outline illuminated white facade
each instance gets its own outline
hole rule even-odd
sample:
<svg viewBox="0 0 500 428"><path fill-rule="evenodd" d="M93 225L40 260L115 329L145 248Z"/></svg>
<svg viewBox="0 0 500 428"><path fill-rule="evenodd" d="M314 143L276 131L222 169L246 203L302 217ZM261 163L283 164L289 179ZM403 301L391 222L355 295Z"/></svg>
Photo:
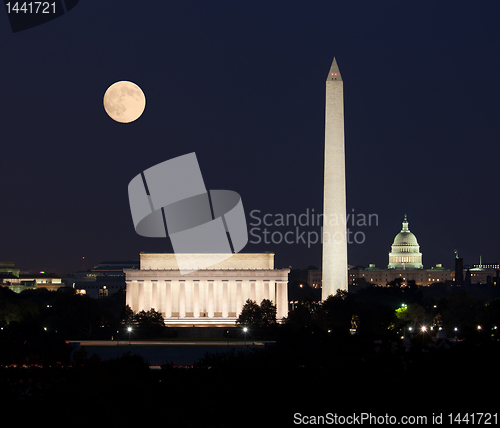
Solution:
<svg viewBox="0 0 500 428"><path fill-rule="evenodd" d="M322 284L322 301L330 295L335 295L338 290L348 290L347 238L346 221L330 221L334 219L346 219L345 157L344 152L344 123L343 100L343 83L337 63L334 58L326 83L325 134L324 194Z"/></svg>
<svg viewBox="0 0 500 428"><path fill-rule="evenodd" d="M277 307L277 317L279 321L288 315L288 277L289 269L274 269L274 253L248 254L239 253L207 269L197 270L184 274L178 269L176 255L163 253L141 253L140 258L140 269L125 269L127 289L126 294L126 302L135 313L153 308L162 313L167 325L234 325L246 300L251 299L259 304L264 299L270 299ZM200 262L206 265L206 259L212 257L217 259L217 255L205 254L176 254L183 257L183 267L186 262L195 270Z"/></svg>
<svg viewBox="0 0 500 428"><path fill-rule="evenodd" d="M419 245L414 234L409 231L407 217L405 213L402 225L402 230L396 235L389 254L389 260L388 269L423 269L422 258L422 254L419 250Z"/></svg>
<svg viewBox="0 0 500 428"><path fill-rule="evenodd" d="M368 268L355 267L349 270L349 280L350 290L356 290L356 285L364 283L359 280L365 280L364 284L368 284L384 286L393 281L400 280L402 285L407 285L409 281L415 281L416 285L423 286L430 285L436 283L453 280L454 276L453 270L443 268L441 264L437 264L436 266L429 269L415 269L411 268L405 269L385 269L377 268L371 263Z"/></svg>

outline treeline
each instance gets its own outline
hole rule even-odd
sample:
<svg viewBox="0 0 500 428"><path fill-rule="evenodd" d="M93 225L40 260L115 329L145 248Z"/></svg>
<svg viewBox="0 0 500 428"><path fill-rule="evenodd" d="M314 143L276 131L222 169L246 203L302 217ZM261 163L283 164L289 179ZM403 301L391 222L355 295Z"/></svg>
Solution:
<svg viewBox="0 0 500 428"><path fill-rule="evenodd" d="M398 338L404 335L408 337L421 332L436 336L438 333L449 338L490 339L499 338L500 322L500 299L492 299L473 297L466 291L455 289L442 285L426 287L367 287L353 294L342 290L318 305L306 299L302 301L290 312L285 324L291 329L317 329L335 335L344 335L354 333L374 339L389 337Z"/></svg>
<svg viewBox="0 0 500 428"><path fill-rule="evenodd" d="M113 335L126 336L123 321L126 315L124 294L119 293L101 300L96 300L84 295L77 294L73 288L65 288L56 292L43 289L26 290L18 294L5 287L0 287L0 365L58 366L70 364L72 348L66 344L66 340L75 339L91 339L109 338Z"/></svg>
<svg viewBox="0 0 500 428"><path fill-rule="evenodd" d="M74 289L68 287L55 292L42 288L24 291L18 294L5 287L0 287L0 327L4 328L13 323L20 323L37 325L49 332L57 332L67 339L108 338L119 330L125 315L125 292L118 292L107 298L97 300L84 295L77 294Z"/></svg>
<svg viewBox="0 0 500 428"><path fill-rule="evenodd" d="M342 291L320 303L314 302L308 296L296 303L281 325L276 324L276 306L270 301L265 299L259 304L251 300L247 300L237 322L252 339L264 339L282 337L287 334L294 335L298 332L325 333L333 337L339 337L355 334L371 340L385 339L398 340L402 337L422 339L423 334L429 340L436 336L457 339L480 340L498 339L500 331L500 299L496 298L490 299L483 296L471 296L469 292L441 284L428 287L419 287L411 284L406 287L378 287L370 286L353 293Z"/></svg>
<svg viewBox="0 0 500 428"><path fill-rule="evenodd" d="M326 333L334 337L356 334L371 340L385 339L397 340L402 337L422 339L423 333L427 340L437 336L456 339L483 340L500 338L500 299L478 294L474 297L467 291L444 284L438 284L427 287L418 287L411 283L406 287L376 287L370 286L353 293L339 290L335 296L331 296L323 302L317 303L306 297L297 303L285 319L282 325L276 324L276 306L270 301L265 299L259 304L251 300L247 300L236 324L245 329L249 337L265 339L281 337L287 334L293 335L299 332L317 332Z"/></svg>
<svg viewBox="0 0 500 428"><path fill-rule="evenodd" d="M27 406L37 420L53 412L56 402L59 419L67 423L89 426L98 412L101 425L137 426L145 416L161 413L172 426L232 426L243 418L248 423L253 414L260 424L282 426L297 412L316 414L323 412L382 412L410 414L425 401L426 413L456 411L465 408L480 412L497 411L496 397L490 390L500 379L496 366L500 355L500 344L495 327L500 325L500 302L445 287L369 287L356 293L339 292L319 305L307 299L302 300L282 324L275 323L276 307L269 301L247 301L239 321L240 328L247 328L247 339L271 337L277 341L256 352L241 346L236 351L208 354L190 369L175 368L166 363L160 371L152 371L141 357L130 355L107 361L72 350L65 344L61 331L97 335L117 327L127 339L129 326L136 335L142 329L153 330L162 323L157 313L149 311L133 315L127 308L122 295L96 301L71 293L37 290L17 295L1 289L0 311L3 330L0 331L0 361L4 364L42 364L43 368L0 368L0 400L8 410L14 405ZM430 340L441 331L447 331L450 338L456 335L462 341L451 343ZM411 338L411 347L400 340L404 334ZM93 315L86 318L81 314L85 307ZM39 405L40 413L34 411L34 404Z"/></svg>

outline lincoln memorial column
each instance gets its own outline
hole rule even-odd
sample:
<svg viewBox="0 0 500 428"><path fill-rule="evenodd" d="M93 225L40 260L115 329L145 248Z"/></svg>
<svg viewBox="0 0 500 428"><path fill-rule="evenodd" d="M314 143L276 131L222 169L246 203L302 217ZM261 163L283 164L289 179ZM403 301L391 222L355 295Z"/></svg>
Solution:
<svg viewBox="0 0 500 428"><path fill-rule="evenodd" d="M269 280L264 280L262 284L263 288L264 299L273 300L274 295L275 294L271 292L270 284L271 284Z"/></svg>
<svg viewBox="0 0 500 428"><path fill-rule="evenodd" d="M236 280L236 307L235 309L236 315L237 318L241 312L243 305L242 285L242 281L240 280Z"/></svg>
<svg viewBox="0 0 500 428"><path fill-rule="evenodd" d="M143 283L144 297L144 310L148 311L149 310L150 310L152 306L151 293L152 293L151 286L151 281L146 279Z"/></svg>
<svg viewBox="0 0 500 428"><path fill-rule="evenodd" d="M187 280L184 282L185 286L185 310L186 316L189 312L190 316L192 316L193 310L193 281L191 280Z"/></svg>
<svg viewBox="0 0 500 428"><path fill-rule="evenodd" d="M158 297L158 290L157 286L158 282L157 280L151 280L151 308L153 308L157 311L161 312L161 310Z"/></svg>
<svg viewBox="0 0 500 428"><path fill-rule="evenodd" d="M137 312L138 312L145 309L144 306L144 281L142 280L137 280L138 294L138 299Z"/></svg>
<svg viewBox="0 0 500 428"><path fill-rule="evenodd" d="M227 283L227 308L228 316L230 315L229 314L234 312L235 302L234 300L236 295L236 291L234 288L235 284L232 281L228 280Z"/></svg>
<svg viewBox="0 0 500 428"><path fill-rule="evenodd" d="M249 280L249 291L250 289L249 295L249 299L256 301L256 281L254 280ZM259 303L258 301L257 303Z"/></svg>
<svg viewBox="0 0 500 428"><path fill-rule="evenodd" d="M172 316L172 288L171 290L172 285L171 281L166 281L165 284L165 318L171 318Z"/></svg>
<svg viewBox="0 0 500 428"><path fill-rule="evenodd" d="M288 303L287 286L287 282L283 281L276 282L277 292L277 300L276 304L277 308L277 318L280 319L288 316Z"/></svg>
<svg viewBox="0 0 500 428"><path fill-rule="evenodd" d="M134 295L134 289L133 284L130 280L126 280L126 305L128 305L133 311L134 307L133 297Z"/></svg>
<svg viewBox="0 0 500 428"><path fill-rule="evenodd" d="M207 284L208 288L207 297L207 310L208 314L206 315L210 318L214 318L214 281L212 280L208 280Z"/></svg>
<svg viewBox="0 0 500 428"><path fill-rule="evenodd" d="M213 288L214 304L213 308L214 312L214 317L215 315L216 314L220 314L221 310L221 284L220 280L214 280L213 283Z"/></svg>
<svg viewBox="0 0 500 428"><path fill-rule="evenodd" d="M166 316L166 292L165 281L160 279L157 283L158 290L157 290L159 302L159 307L158 311L161 312L163 317L165 318Z"/></svg>
<svg viewBox="0 0 500 428"><path fill-rule="evenodd" d="M186 309L185 311L186 306L185 285L185 281L180 279L179 284L179 318L185 318L186 313L185 315Z"/></svg>
<svg viewBox="0 0 500 428"><path fill-rule="evenodd" d="M138 312L139 302L139 290L138 283L134 281L135 282L130 283L133 291L132 303L131 307L134 313Z"/></svg>
<svg viewBox="0 0 500 428"><path fill-rule="evenodd" d="M206 317L207 311L207 292L208 284L207 280L200 280L199 285L199 296L200 316L205 317Z"/></svg>
<svg viewBox="0 0 500 428"><path fill-rule="evenodd" d="M255 295L257 304L261 305L260 304L265 297L264 298L263 291L263 285L262 280L256 280L255 283Z"/></svg>
<svg viewBox="0 0 500 428"><path fill-rule="evenodd" d="M194 280L193 283L193 317L195 318L199 318L200 316L200 281L198 280Z"/></svg>
<svg viewBox="0 0 500 428"><path fill-rule="evenodd" d="M228 281L223 279L222 284L222 315L223 319L228 317L229 307L229 298Z"/></svg>

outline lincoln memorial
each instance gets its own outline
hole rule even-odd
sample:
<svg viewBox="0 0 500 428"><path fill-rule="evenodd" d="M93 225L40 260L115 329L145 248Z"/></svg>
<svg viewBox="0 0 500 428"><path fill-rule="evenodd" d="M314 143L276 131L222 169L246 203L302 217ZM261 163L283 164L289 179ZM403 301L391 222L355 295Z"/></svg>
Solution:
<svg viewBox="0 0 500 428"><path fill-rule="evenodd" d="M228 259L227 255L209 254L180 254L158 253L140 253L140 269L125 269L127 287L126 292L126 302L134 312L153 309L162 313L167 325L210 325L214 326L234 325L246 300L251 299L260 304L263 299L269 299L276 305L278 322L288 315L288 277L289 269L274 269L274 253L239 254L234 254ZM177 260L182 257L182 266L192 266L187 270L179 270ZM206 266L211 264L209 268L197 270L197 265Z"/></svg>

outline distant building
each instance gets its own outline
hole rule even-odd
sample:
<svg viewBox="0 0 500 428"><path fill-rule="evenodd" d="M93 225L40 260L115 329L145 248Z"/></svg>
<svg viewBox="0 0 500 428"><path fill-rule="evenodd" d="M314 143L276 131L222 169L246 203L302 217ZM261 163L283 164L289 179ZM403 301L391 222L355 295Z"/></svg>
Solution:
<svg viewBox="0 0 500 428"><path fill-rule="evenodd" d="M314 269L316 270L308 270L308 285L313 288L321 288L322 284L322 270L318 269Z"/></svg>
<svg viewBox="0 0 500 428"><path fill-rule="evenodd" d="M33 289L44 288L50 291L56 291L60 288L65 286L60 277L55 274L50 274L40 273L38 274L20 274L19 278L13 277L6 277L2 278L2 285L17 293L19 293L27 289Z"/></svg>
<svg viewBox="0 0 500 428"><path fill-rule="evenodd" d="M126 288L124 269L139 269L140 264L139 260L129 260L127 261L104 261L95 266L91 269L84 271L77 272L69 277L64 278L64 282L68 285L76 289L78 293L87 295L96 299L107 297L117 292Z"/></svg>
<svg viewBox="0 0 500 428"><path fill-rule="evenodd" d="M20 269L16 268L14 262L4 261L0 261L0 277L6 277L10 275L14 277L19 277L20 271Z"/></svg>
<svg viewBox="0 0 500 428"><path fill-rule="evenodd" d="M19 293L27 289L45 288L52 291L57 290L65 285L57 274L41 272L36 274L21 274L20 269L16 268L14 263L2 261L0 264L0 285L8 288L17 293Z"/></svg>
<svg viewBox="0 0 500 428"><path fill-rule="evenodd" d="M449 269L443 268L441 264L437 264L436 266L429 269L386 269L376 268L374 264L370 264L368 268L360 267L359 266L349 270L349 282L350 286L355 286L365 282L376 285L380 285L384 286L395 280L401 280L402 285L407 285L409 281L414 281L418 285L424 286L439 282L449 281L454 277L453 272Z"/></svg>
<svg viewBox="0 0 500 428"><path fill-rule="evenodd" d="M485 264L481 262L481 259L479 264L474 264L473 266L474 268L487 269L497 270L500 269L500 266L498 262L492 263L487 263Z"/></svg>
<svg viewBox="0 0 500 428"><path fill-rule="evenodd" d="M496 268L497 264L486 264L484 265L480 263L479 265L476 265L472 268L467 268L467 271L470 282L470 284L493 284L500 285L500 269ZM494 266L492 267L483 267L485 266Z"/></svg>

